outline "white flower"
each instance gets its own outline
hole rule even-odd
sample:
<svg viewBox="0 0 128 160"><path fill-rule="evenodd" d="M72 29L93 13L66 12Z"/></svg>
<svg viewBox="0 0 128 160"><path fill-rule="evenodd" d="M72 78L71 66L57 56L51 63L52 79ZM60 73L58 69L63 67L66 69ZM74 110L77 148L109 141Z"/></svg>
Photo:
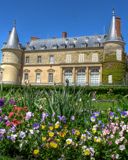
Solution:
<svg viewBox="0 0 128 160"><path fill-rule="evenodd" d="M26 135L26 133L22 131L21 131L19 135L19 137L23 139Z"/></svg>
<svg viewBox="0 0 128 160"><path fill-rule="evenodd" d="M111 136L110 134L111 139L115 138L114 137L113 133Z"/></svg>
<svg viewBox="0 0 128 160"><path fill-rule="evenodd" d="M88 146L82 146L82 150L85 150L87 147Z"/></svg>
<svg viewBox="0 0 128 160"><path fill-rule="evenodd" d="M118 140L121 142L126 138L124 137L122 137Z"/></svg>
<svg viewBox="0 0 128 160"><path fill-rule="evenodd" d="M115 144L119 145L118 144L120 143L120 140L118 139L116 139Z"/></svg>
<svg viewBox="0 0 128 160"><path fill-rule="evenodd" d="M118 159L119 159L119 154L116 154L115 158Z"/></svg>
<svg viewBox="0 0 128 160"><path fill-rule="evenodd" d="M125 150L125 145L120 145L119 148L121 151Z"/></svg>
<svg viewBox="0 0 128 160"><path fill-rule="evenodd" d="M66 141L66 145L67 143L68 145L72 143L72 139L70 138L69 137Z"/></svg>
<svg viewBox="0 0 128 160"><path fill-rule="evenodd" d="M29 130L31 134L34 134L34 131L31 129Z"/></svg>

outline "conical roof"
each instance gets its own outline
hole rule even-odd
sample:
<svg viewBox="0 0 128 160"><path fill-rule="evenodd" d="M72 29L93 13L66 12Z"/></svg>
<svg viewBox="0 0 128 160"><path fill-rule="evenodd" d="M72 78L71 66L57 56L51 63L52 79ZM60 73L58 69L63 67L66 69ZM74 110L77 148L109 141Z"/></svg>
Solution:
<svg viewBox="0 0 128 160"><path fill-rule="evenodd" d="M119 37L117 34L116 23L116 17L114 9L113 8L112 14L112 18L110 26L109 31L107 35L106 41L123 41L122 36Z"/></svg>
<svg viewBox="0 0 128 160"><path fill-rule="evenodd" d="M19 44L19 40L18 35L16 30L16 26L14 25L10 33L9 34L9 35L6 45L4 45L4 48L8 48L17 49L21 49L20 45Z"/></svg>

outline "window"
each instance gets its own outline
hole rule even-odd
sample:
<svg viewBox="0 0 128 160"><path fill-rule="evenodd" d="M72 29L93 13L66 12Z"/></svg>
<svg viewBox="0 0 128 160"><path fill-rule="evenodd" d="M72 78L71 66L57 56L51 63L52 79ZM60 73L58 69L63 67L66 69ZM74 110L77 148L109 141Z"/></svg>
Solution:
<svg viewBox="0 0 128 160"><path fill-rule="evenodd" d="M98 54L97 53L93 53L92 56L92 62L98 62Z"/></svg>
<svg viewBox="0 0 128 160"><path fill-rule="evenodd" d="M27 81L28 79L28 73L24 73L24 81Z"/></svg>
<svg viewBox="0 0 128 160"><path fill-rule="evenodd" d="M116 51L116 59L120 61L122 60L122 50L118 49Z"/></svg>
<svg viewBox="0 0 128 160"><path fill-rule="evenodd" d="M52 46L52 49L57 49L58 47L58 45L56 44Z"/></svg>
<svg viewBox="0 0 128 160"><path fill-rule="evenodd" d="M26 56L25 59L25 63L29 63L29 56Z"/></svg>
<svg viewBox="0 0 128 160"><path fill-rule="evenodd" d="M40 73L36 73L36 83L40 83L41 81L41 74Z"/></svg>
<svg viewBox="0 0 128 160"><path fill-rule="evenodd" d="M69 54L67 55L66 56L66 63L71 63L71 55Z"/></svg>
<svg viewBox="0 0 128 160"><path fill-rule="evenodd" d="M54 57L53 55L52 55L50 55L49 60L50 64L54 64L54 60L55 62Z"/></svg>
<svg viewBox="0 0 128 160"><path fill-rule="evenodd" d="M84 54L79 54L79 62L84 62Z"/></svg>
<svg viewBox="0 0 128 160"><path fill-rule="evenodd" d="M100 83L100 77L99 68L91 68L90 77L90 84L93 85L99 85Z"/></svg>
<svg viewBox="0 0 128 160"><path fill-rule="evenodd" d="M85 68L82 68L78 70L77 75L77 84L80 85L85 84L86 83L86 79Z"/></svg>
<svg viewBox="0 0 128 160"><path fill-rule="evenodd" d="M72 82L72 69L66 69L64 75L64 80L66 81L68 79L70 85Z"/></svg>
<svg viewBox="0 0 128 160"><path fill-rule="evenodd" d="M42 61L41 56L37 56L37 63L41 63Z"/></svg>
<svg viewBox="0 0 128 160"><path fill-rule="evenodd" d="M112 75L108 75L108 83L111 84L112 84Z"/></svg>
<svg viewBox="0 0 128 160"><path fill-rule="evenodd" d="M74 43L70 43L72 44L69 44L69 48L75 48L75 44Z"/></svg>
<svg viewBox="0 0 128 160"><path fill-rule="evenodd" d="M53 83L53 73L48 73L48 81L49 83Z"/></svg>

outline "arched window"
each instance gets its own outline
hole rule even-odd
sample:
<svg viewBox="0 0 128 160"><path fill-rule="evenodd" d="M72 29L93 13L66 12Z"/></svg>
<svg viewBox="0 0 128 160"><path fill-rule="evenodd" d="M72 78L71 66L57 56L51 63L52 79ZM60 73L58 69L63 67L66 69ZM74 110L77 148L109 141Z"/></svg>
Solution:
<svg viewBox="0 0 128 160"><path fill-rule="evenodd" d="M95 68L91 68L90 71L90 85L99 85L100 83L100 78L99 67L93 67Z"/></svg>
<svg viewBox="0 0 128 160"><path fill-rule="evenodd" d="M86 82L86 73L85 68L80 68L82 69L78 69L77 74L77 84L80 85L84 85Z"/></svg>
<svg viewBox="0 0 128 160"><path fill-rule="evenodd" d="M68 80L70 85L72 82L72 69L66 69L64 73L64 79L65 81Z"/></svg>

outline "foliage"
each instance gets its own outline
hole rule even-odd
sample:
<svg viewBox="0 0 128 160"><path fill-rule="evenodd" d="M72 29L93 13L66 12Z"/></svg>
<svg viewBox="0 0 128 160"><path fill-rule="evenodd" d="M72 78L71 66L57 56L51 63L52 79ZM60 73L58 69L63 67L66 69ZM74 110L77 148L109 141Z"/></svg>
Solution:
<svg viewBox="0 0 128 160"><path fill-rule="evenodd" d="M50 159L54 160L87 159L95 160L103 159L101 160L118 159L127 159L128 153L128 112L127 110L128 106L127 100L128 102L127 96L116 95L116 99L117 103L113 106L109 104L107 108L102 108L95 107L95 103L99 102L94 98L104 98L100 95L93 97L92 93L86 95L83 88L79 88L76 93L76 88L72 88L72 93L69 86L58 88L55 87L51 89L37 90L32 87L25 86L25 88L23 89L18 88L16 92L12 89L8 93L3 95L0 99L0 154L12 157L13 159L19 157L19 159L26 159L30 160L35 159L39 160L43 159L45 160ZM114 89L109 89L107 95L110 100L114 96Z"/></svg>

